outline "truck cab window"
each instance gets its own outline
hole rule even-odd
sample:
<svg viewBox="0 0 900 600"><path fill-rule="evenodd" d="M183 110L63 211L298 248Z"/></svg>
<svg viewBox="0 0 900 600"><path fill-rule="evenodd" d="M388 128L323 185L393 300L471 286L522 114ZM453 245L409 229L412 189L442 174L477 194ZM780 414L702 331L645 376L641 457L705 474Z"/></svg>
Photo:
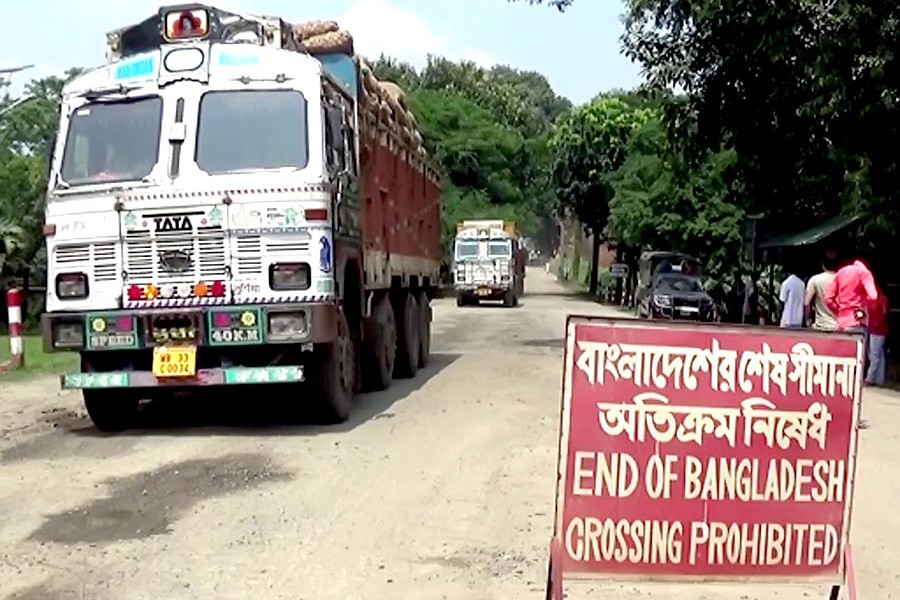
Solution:
<svg viewBox="0 0 900 600"><path fill-rule="evenodd" d="M510 241L491 241L488 245L488 256L491 258L509 258L511 255Z"/></svg>
<svg viewBox="0 0 900 600"><path fill-rule="evenodd" d="M208 174L290 168L299 170L308 165L307 104L301 92L292 90L239 90L206 92L201 99L195 158L198 166Z"/></svg>
<svg viewBox="0 0 900 600"><path fill-rule="evenodd" d="M326 152L327 164L330 169L335 172L343 171L346 167L346 128L344 125L343 112L339 107L326 100L324 113L325 129Z"/></svg>
<svg viewBox="0 0 900 600"><path fill-rule="evenodd" d="M140 180L149 175L158 160L162 113L162 98L156 96L118 102L100 102L84 105L76 109L71 116L61 166L61 180L71 186L101 183Z"/></svg>

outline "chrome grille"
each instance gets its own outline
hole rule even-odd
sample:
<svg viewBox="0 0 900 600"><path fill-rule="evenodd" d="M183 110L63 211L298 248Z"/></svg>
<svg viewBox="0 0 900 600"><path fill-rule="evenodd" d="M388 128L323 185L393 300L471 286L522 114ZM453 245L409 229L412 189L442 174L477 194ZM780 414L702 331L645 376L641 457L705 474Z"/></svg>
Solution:
<svg viewBox="0 0 900 600"><path fill-rule="evenodd" d="M118 270L117 263L117 250L115 242L68 245L55 247L53 257L53 263L58 269L63 270L76 267L89 274L91 280L98 282L112 281L116 280Z"/></svg>
<svg viewBox="0 0 900 600"><path fill-rule="evenodd" d="M201 280L212 280L224 277L227 265L225 241L225 234L221 227L198 227L193 235L187 235L183 232L165 232L152 235L149 230L133 230L126 235L125 242L126 270L131 281L151 281L155 283L169 282L176 283L191 283ZM171 272L163 268L160 262L160 252L184 252L192 258L192 264L187 272Z"/></svg>

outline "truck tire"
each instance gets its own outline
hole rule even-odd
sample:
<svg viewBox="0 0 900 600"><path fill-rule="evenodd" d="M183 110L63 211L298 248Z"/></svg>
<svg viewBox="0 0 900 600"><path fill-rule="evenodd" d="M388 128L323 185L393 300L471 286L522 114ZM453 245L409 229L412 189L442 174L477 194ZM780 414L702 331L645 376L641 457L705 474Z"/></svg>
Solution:
<svg viewBox="0 0 900 600"><path fill-rule="evenodd" d="M338 308L336 318L337 330L334 342L320 346L319 362L313 370L313 387L319 403L318 412L322 421L329 424L334 424L346 421L352 410L355 389L356 361L355 351L347 320L343 310Z"/></svg>
<svg viewBox="0 0 900 600"><path fill-rule="evenodd" d="M419 368L424 368L428 365L430 354L431 330L432 312L428 295L424 291L419 294L418 308L419 306L420 319L419 338L420 336L418 364Z"/></svg>
<svg viewBox="0 0 900 600"><path fill-rule="evenodd" d="M457 307L463 307L467 305L468 303L463 295L458 295L456 299L456 303Z"/></svg>
<svg viewBox="0 0 900 600"><path fill-rule="evenodd" d="M134 426L137 419L140 399L135 396L133 391L128 389L83 389L82 391L85 407L92 422L101 432L118 432L126 430Z"/></svg>
<svg viewBox="0 0 900 600"><path fill-rule="evenodd" d="M510 290L505 293L503 299L503 306L507 308L511 308L511 307L515 306L515 298L514 293Z"/></svg>
<svg viewBox="0 0 900 600"><path fill-rule="evenodd" d="M390 387L393 380L393 372L396 358L397 338L396 324L389 299L386 295L376 303L371 318L365 320L365 356L363 362L363 379L364 391L381 391Z"/></svg>
<svg viewBox="0 0 900 600"><path fill-rule="evenodd" d="M396 308L395 316L398 331L396 360L394 368L394 378L413 378L418 370L419 360L420 338L420 317L418 305L412 294L406 292Z"/></svg>

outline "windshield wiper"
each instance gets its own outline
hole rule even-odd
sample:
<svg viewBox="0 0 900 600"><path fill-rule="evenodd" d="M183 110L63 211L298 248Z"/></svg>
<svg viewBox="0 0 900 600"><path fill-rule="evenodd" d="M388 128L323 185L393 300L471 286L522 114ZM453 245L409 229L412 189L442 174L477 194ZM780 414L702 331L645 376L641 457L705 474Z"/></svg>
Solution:
<svg viewBox="0 0 900 600"><path fill-rule="evenodd" d="M91 101L113 95L126 95L130 92L139 88L136 86L127 86L120 84L114 87L88 90L78 95Z"/></svg>

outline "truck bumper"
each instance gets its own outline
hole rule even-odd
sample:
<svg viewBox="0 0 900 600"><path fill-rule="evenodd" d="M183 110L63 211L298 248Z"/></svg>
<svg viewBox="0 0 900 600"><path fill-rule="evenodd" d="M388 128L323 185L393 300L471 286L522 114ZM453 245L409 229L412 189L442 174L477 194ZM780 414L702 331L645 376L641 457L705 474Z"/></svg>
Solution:
<svg viewBox="0 0 900 600"><path fill-rule="evenodd" d="M493 284L458 286L456 289L458 295L473 298L488 300L502 299L511 288L511 284L504 283L502 284Z"/></svg>
<svg viewBox="0 0 900 600"><path fill-rule="evenodd" d="M294 383L305 381L304 366L292 366L238 367L199 369L194 377L187 378L159 379L148 371L119 371L74 373L60 376L60 388L65 389L153 388L168 388L205 386Z"/></svg>
<svg viewBox="0 0 900 600"><path fill-rule="evenodd" d="M124 388L149 388L290 383L303 381L305 376L300 354L315 344L331 343L336 337L336 305L328 304L240 305L170 309L149 309L43 314L42 319L43 342L46 351L77 351L82 353L82 372L61 375L61 388L66 389ZM181 345L193 347L194 367L192 376L158 377L153 373L154 349L163 346L175 347ZM282 328L286 321L293 326L288 330Z"/></svg>

